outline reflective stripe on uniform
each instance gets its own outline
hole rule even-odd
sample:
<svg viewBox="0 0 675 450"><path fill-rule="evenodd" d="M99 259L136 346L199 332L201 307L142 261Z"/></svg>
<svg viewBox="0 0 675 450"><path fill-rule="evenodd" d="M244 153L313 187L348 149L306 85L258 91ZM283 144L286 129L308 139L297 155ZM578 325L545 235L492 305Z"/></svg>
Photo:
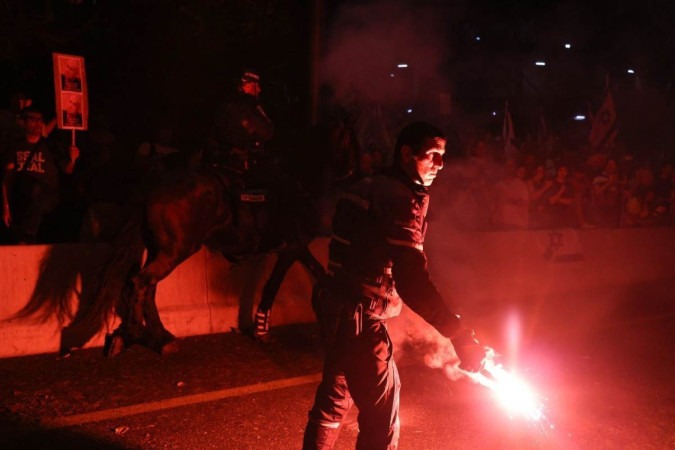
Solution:
<svg viewBox="0 0 675 450"><path fill-rule="evenodd" d="M423 251L423 244L410 241L398 240L390 238L387 238L387 242L388 242L393 245L399 246L410 247L416 249L420 251Z"/></svg>
<svg viewBox="0 0 675 450"><path fill-rule="evenodd" d="M309 421L319 426L332 429L336 429L340 427L340 422L334 422L322 421L314 420L310 418L310 420Z"/></svg>

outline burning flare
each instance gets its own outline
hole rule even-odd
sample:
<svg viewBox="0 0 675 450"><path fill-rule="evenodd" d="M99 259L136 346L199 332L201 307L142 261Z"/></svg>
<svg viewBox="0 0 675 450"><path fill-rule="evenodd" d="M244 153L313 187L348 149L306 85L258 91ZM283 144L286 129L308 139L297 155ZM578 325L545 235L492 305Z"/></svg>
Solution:
<svg viewBox="0 0 675 450"><path fill-rule="evenodd" d="M546 420L543 411L544 406L540 400L540 396L535 392L522 380L513 373L508 371L500 364L496 364L494 360L494 351L489 349L484 368L481 372L476 373L464 372L470 379L492 390L498 401L511 417L519 416L532 421L539 421Z"/></svg>

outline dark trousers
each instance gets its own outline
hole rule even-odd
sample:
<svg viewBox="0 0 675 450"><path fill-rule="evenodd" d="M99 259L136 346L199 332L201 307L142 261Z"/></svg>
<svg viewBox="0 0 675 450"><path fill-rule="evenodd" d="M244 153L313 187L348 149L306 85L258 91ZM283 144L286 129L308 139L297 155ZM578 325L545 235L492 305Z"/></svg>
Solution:
<svg viewBox="0 0 675 450"><path fill-rule="evenodd" d="M38 231L46 215L54 211L59 201L59 195L58 188L36 181L28 181L22 183L15 192L11 205L13 234L18 241L34 242L37 238Z"/></svg>
<svg viewBox="0 0 675 450"><path fill-rule="evenodd" d="M331 449L335 442L341 424L354 403L359 411L358 419L359 431L356 448L364 450L397 449L399 434L399 414L400 380L393 356L393 348L384 322L364 318L363 329L359 336L353 338L353 329L348 321L343 322L336 342L327 348L322 380L317 390L314 405L309 413L309 418L304 438L303 449Z"/></svg>

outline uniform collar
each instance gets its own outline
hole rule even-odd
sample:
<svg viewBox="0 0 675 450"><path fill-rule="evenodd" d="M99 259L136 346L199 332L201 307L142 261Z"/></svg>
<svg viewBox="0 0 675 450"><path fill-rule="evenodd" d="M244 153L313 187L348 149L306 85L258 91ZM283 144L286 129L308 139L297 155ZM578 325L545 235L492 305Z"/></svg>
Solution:
<svg viewBox="0 0 675 450"><path fill-rule="evenodd" d="M386 175L390 176L399 180L408 187L411 191L417 195L428 195L428 188L422 185L415 182L405 170L396 164L383 170L382 172Z"/></svg>

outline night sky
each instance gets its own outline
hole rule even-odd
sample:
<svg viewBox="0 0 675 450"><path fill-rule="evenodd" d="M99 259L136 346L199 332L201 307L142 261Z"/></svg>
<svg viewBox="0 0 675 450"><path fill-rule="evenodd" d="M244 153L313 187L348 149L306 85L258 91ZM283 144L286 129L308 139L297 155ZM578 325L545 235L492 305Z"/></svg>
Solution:
<svg viewBox="0 0 675 450"><path fill-rule="evenodd" d="M206 132L218 100L226 95L241 67L254 67L263 73L263 100L279 127L300 128L310 119L310 57L312 4L322 4L319 72L324 83L330 84L338 95L355 95L397 110L408 107L424 118L433 117L440 91L449 93L455 127L498 130L505 99L511 104L517 134L533 133L542 110L553 129L565 134L585 125L572 123L570 117L598 108L608 76L616 99L623 141L633 147L672 149L673 96L671 84L675 76L674 5L666 0L638 1L523 0L510 2L494 0L349 1L189 0L10 0L3 3L0 66L5 74L0 85L3 104L15 89L27 90L49 114L53 111L53 89L51 79L51 51L85 56L90 90L91 115L104 114L113 130L130 144L146 137L149 131L160 123L171 125L188 145L195 145ZM401 61L411 65L407 73L398 72L396 81L387 78ZM546 61L546 67L535 66L536 61Z"/></svg>

